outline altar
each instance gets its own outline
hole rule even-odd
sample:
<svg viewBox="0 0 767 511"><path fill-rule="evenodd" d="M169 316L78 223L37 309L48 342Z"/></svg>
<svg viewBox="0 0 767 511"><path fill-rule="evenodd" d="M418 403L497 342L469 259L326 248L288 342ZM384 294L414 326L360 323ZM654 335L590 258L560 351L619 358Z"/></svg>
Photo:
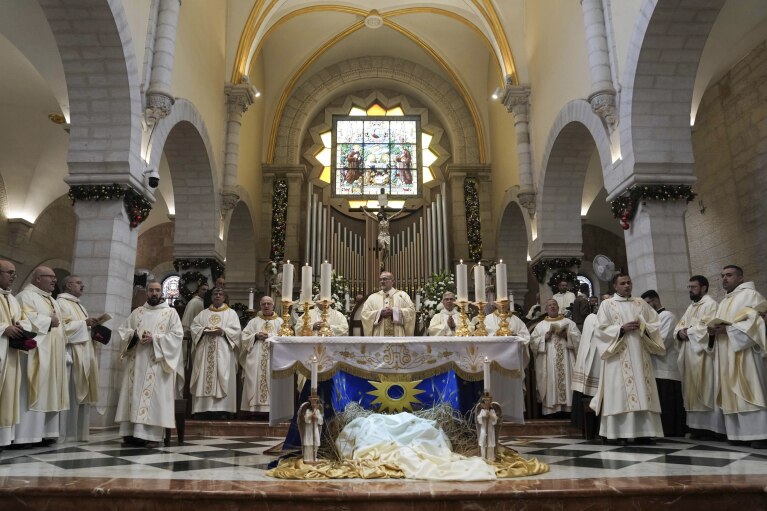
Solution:
<svg viewBox="0 0 767 511"><path fill-rule="evenodd" d="M318 381L326 381L339 371L345 371L369 380L411 382L453 370L462 380L481 381L484 377L485 360L490 362L490 389L494 399L502 406L504 421L524 423L524 370L528 361L527 346L513 337L477 337L272 337L268 340L271 352L271 372L270 425L276 425L290 420L294 413L296 373L310 378L312 362L316 357Z"/></svg>

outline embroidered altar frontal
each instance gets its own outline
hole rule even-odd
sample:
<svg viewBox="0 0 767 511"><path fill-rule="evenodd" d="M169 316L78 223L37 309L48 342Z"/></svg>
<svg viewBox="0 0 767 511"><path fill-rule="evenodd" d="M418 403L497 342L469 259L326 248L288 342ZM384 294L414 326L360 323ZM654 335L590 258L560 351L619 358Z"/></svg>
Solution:
<svg viewBox="0 0 767 511"><path fill-rule="evenodd" d="M270 422L275 425L292 417L295 386L294 374L299 373L308 378L311 371L311 359L316 356L318 364L318 380L325 381L342 372L370 381L383 382L411 382L428 379L452 371L462 379L469 381L482 381L485 357L491 362L491 377L490 388L495 400L502 404L505 421L523 422L523 380L526 346L508 338L495 336L462 338L450 337L376 338L366 337L274 337L269 339L271 354L271 399Z"/></svg>

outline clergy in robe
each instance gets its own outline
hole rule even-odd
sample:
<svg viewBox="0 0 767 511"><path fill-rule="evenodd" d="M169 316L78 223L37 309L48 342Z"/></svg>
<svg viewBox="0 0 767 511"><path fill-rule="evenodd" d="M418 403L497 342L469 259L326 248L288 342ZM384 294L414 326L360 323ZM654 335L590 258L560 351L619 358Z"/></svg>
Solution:
<svg viewBox="0 0 767 511"><path fill-rule="evenodd" d="M328 307L328 323L334 337L348 336L349 330L348 322L343 313L332 307ZM317 307L311 307L309 310L309 321L312 327L312 335L317 336L322 325L321 317L322 313L321 309ZM296 330L300 330L304 320L304 313L298 317L296 324Z"/></svg>
<svg viewBox="0 0 767 511"><path fill-rule="evenodd" d="M377 337L410 336L414 335L416 314L414 305L407 293L394 288L394 275L389 272L382 272L379 279L381 290L369 296L363 306L361 313L364 335Z"/></svg>
<svg viewBox="0 0 767 511"><path fill-rule="evenodd" d="M22 355L22 373L24 374L20 392L22 401L21 421L16 430L14 443L21 444L42 442L48 444L53 443L59 436L59 412L69 408L69 389L66 377L66 341L60 307L51 294L55 288L57 279L52 269L43 265L34 270L31 282L16 296L32 326L32 331L36 332L37 348Z"/></svg>
<svg viewBox="0 0 767 511"><path fill-rule="evenodd" d="M68 382L70 397L70 409L62 413L60 424L62 437L86 442L89 438L90 406L98 403L99 368L90 329L97 324L96 318L89 317L80 300L85 288L82 279L76 275L70 275L63 279L62 284L63 292L56 298L62 312L62 318L67 341L66 347L68 355L72 362L68 367Z"/></svg>
<svg viewBox="0 0 767 511"><path fill-rule="evenodd" d="M161 284L156 281L149 281L146 288L147 300L144 305L134 310L119 329L121 359L125 362L115 420L120 425L119 432L127 445L146 446L148 442L160 442L164 436L164 429L175 427L175 402L174 387L177 369L181 363L183 329L177 312L164 301Z"/></svg>
<svg viewBox="0 0 767 511"><path fill-rule="evenodd" d="M557 288L558 292L554 294L553 298L557 301L560 310L563 314L570 311L569 307L572 305L575 300L575 294L568 290L568 286L567 281L562 280L557 284Z"/></svg>
<svg viewBox="0 0 767 511"><path fill-rule="evenodd" d="M653 443L652 437L663 437L663 431L660 416L661 411L651 356L665 354L665 346L660 334L660 323L657 313L641 298L631 296L632 286L631 278L626 273L619 273L613 279L614 296L603 302L598 311L598 325L593 338L603 346L603 361L598 390L591 404L596 413L601 414L600 435L610 440L634 438L636 443L642 444Z"/></svg>
<svg viewBox="0 0 767 511"><path fill-rule="evenodd" d="M597 317L598 304L592 304L593 312L585 318L584 324L573 370L572 388L573 392L573 408L571 417L573 425L583 429L587 420L586 413L586 408L597 391L601 371L602 353L599 349L600 344L594 340L594 334L598 324ZM597 430L586 430L586 437L591 438L597 434ZM610 298L611 294L604 294L600 297L603 301ZM581 404L585 402L585 407Z"/></svg>
<svg viewBox="0 0 767 511"><path fill-rule="evenodd" d="M513 339L524 343L526 356L528 356L527 349L530 339L530 334L525 324L513 312L509 312L509 306L505 305L505 310L508 315L507 320L510 332ZM496 310L488 315L483 319L488 336L496 336L501 323L500 310ZM478 317L474 317L472 321L473 328L475 329L478 322ZM529 359L525 359L525 365Z"/></svg>
<svg viewBox="0 0 767 511"><path fill-rule="evenodd" d="M716 435L724 435L725 431L724 417L721 409L716 405L715 396L718 379L716 368L716 352L713 348L713 339L708 334L707 323L716 317L718 303L708 295L709 283L705 276L697 275L690 278L688 286L689 296L692 301L674 330L674 336L681 344L678 359L678 364L682 378L682 393L687 425L691 430L691 439L714 439Z"/></svg>
<svg viewBox="0 0 767 511"><path fill-rule="evenodd" d="M767 377L764 357L767 352L764 320L753 308L766 300L755 288L753 282L745 282L742 268L732 265L724 266L721 275L722 285L727 294L719 304L716 318L731 324L710 325L709 335L714 335L719 378L719 387L716 399L724 414L727 439L734 441L750 441L753 448L767 448Z"/></svg>
<svg viewBox="0 0 767 511"><path fill-rule="evenodd" d="M182 319L182 325L184 333L184 339L183 358L184 366L188 367L191 363L191 358L190 354L191 348L191 329L192 323L197 316L205 309L203 297L208 293L209 287L205 281L199 284L194 296L190 299L185 308Z"/></svg>
<svg viewBox="0 0 767 511"><path fill-rule="evenodd" d="M429 325L428 336L455 336L456 327L460 324L460 312L455 303L456 299L454 293L448 291L443 294L442 302L443 308L432 317ZM473 330L472 324L468 326Z"/></svg>
<svg viewBox="0 0 767 511"><path fill-rule="evenodd" d="M236 392L238 359L241 330L238 314L225 303L225 291L220 288L214 288L212 295L212 305L195 316L191 326L191 340L193 344L193 367L190 382L190 392L192 396L192 414L213 412L223 416L214 418L229 418L222 415L236 414L237 408Z"/></svg>
<svg viewBox="0 0 767 511"><path fill-rule="evenodd" d="M274 302L270 296L263 296L260 301L260 311L247 325L242 332L240 363L242 367L243 388L240 408L245 411L256 412L268 412L270 401L269 383L270 379L270 352L267 338L277 335L283 321L274 311Z"/></svg>
<svg viewBox="0 0 767 511"><path fill-rule="evenodd" d="M21 379L20 350L10 347L10 340L20 338L23 334L23 330L31 330L31 325L23 314L20 304L11 293L11 286L16 277L15 266L9 261L0 259L0 450L5 446L11 444L14 439L15 429L20 420L20 393Z"/></svg>
<svg viewBox="0 0 767 511"><path fill-rule="evenodd" d="M580 341L580 332L574 322L560 314L558 303L553 298L546 301L546 318L537 324L531 335L530 348L535 363L537 394L538 400L542 405L542 415L549 415L561 412L570 412L572 405L572 375L576 352Z"/></svg>

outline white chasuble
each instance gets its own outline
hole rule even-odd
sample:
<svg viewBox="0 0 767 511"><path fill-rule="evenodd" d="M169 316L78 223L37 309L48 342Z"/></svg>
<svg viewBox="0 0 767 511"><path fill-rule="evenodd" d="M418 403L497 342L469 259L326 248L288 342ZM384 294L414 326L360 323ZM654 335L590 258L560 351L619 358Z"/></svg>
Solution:
<svg viewBox="0 0 767 511"><path fill-rule="evenodd" d="M236 385L237 363L241 331L239 319L235 311L224 304L218 310L212 305L195 317L191 325L191 339L193 343L193 366L190 383L190 391L193 397L193 413L216 411L235 413L237 409L236 396ZM217 335L209 331L221 328L223 335Z"/></svg>
<svg viewBox="0 0 767 511"><path fill-rule="evenodd" d="M673 335L676 340L680 330L685 329L688 337L688 341L682 341L678 357L678 364L682 378L682 383L684 407L687 412L709 412L714 409L715 375L715 350L708 348L709 342L707 323L716 316L718 305L716 301L708 295L704 295L698 302L691 303L674 329Z"/></svg>
<svg viewBox="0 0 767 511"><path fill-rule="evenodd" d="M27 320L23 313L19 303L9 290L0 289L0 446L9 445L14 439L15 427L20 421L20 413L21 405L20 401L21 369L20 365L21 357L18 350L9 347L9 338L4 335L6 328L17 323L25 330L31 330L31 325Z"/></svg>
<svg viewBox="0 0 767 511"><path fill-rule="evenodd" d="M443 309L435 314L431 319L429 326L428 333L429 336L455 336L456 329L460 327L461 322L459 309L456 305L450 312L443 308ZM451 329L448 323L449 318L452 318L454 325ZM473 325L469 324L470 331L473 331Z"/></svg>
<svg viewBox="0 0 767 511"><path fill-rule="evenodd" d="M348 336L349 330L348 322L344 314L337 310L332 308L328 308L328 321L333 337L339 337ZM316 307L311 307L309 313L309 323L312 327L316 322L320 322L322 311ZM298 319L295 326L297 336L303 324L304 315L302 314ZM313 330L313 335L317 336L319 331L317 330Z"/></svg>
<svg viewBox="0 0 767 511"><path fill-rule="evenodd" d="M98 400L98 366L96 354L88 326L85 321L88 317L87 312L81 304L79 298L67 293L62 293L56 298L63 315L62 319L67 340L67 350L72 358L71 374L73 379L76 396L70 395L70 400L80 404L95 404Z"/></svg>
<svg viewBox="0 0 767 511"><path fill-rule="evenodd" d="M242 332L240 363L242 367L243 388L240 409L255 412L268 412L270 400L269 382L270 378L270 357L268 341L261 341L256 339L256 334L265 333L269 337L277 336L283 322L282 318L275 313L268 317L259 312L247 325Z"/></svg>
<svg viewBox="0 0 767 511"><path fill-rule="evenodd" d="M415 327L415 308L407 293L392 288L388 292L380 291L369 296L363 306L361 317L365 336L382 337L398 337L414 335ZM386 307L393 309L393 318L381 318L381 312Z"/></svg>
<svg viewBox="0 0 767 511"><path fill-rule="evenodd" d="M598 386L601 369L601 358L602 352L598 350L600 344L594 341L594 333L597 326L597 314L590 314L584 321L582 333L576 357L576 360L573 371L572 386L573 391L579 392L586 396L592 396L596 394Z"/></svg>
<svg viewBox="0 0 767 511"><path fill-rule="evenodd" d="M590 407L602 416L599 435L609 438L663 437L663 432L660 417L661 412L651 355L661 355L665 353L665 347L660 334L660 322L657 313L642 298L630 297L626 298L616 295L602 303L597 315L598 325L593 339L603 345L603 364L598 389ZM635 321L639 321L640 329L621 334L622 325Z"/></svg>
<svg viewBox="0 0 767 511"><path fill-rule="evenodd" d="M163 436L163 428L173 428L175 424L175 402L174 385L178 368L181 363L181 353L183 330L179 316L165 301L155 306L146 304L134 310L118 331L120 341L121 357L126 363L121 385L115 420L121 424L120 431L121 436L132 435L146 440L159 441ZM141 341L143 332L149 332L153 337L153 342L144 344ZM138 342L129 348L134 335L138 337Z"/></svg>
<svg viewBox="0 0 767 511"><path fill-rule="evenodd" d="M576 352L580 341L580 333L574 322L560 315L554 318L548 317L537 324L531 335L530 349L534 357L538 401L542 404L543 414L547 415L562 411L567 412L571 410L572 400L572 375ZM546 334L550 332L552 334L547 342Z"/></svg>

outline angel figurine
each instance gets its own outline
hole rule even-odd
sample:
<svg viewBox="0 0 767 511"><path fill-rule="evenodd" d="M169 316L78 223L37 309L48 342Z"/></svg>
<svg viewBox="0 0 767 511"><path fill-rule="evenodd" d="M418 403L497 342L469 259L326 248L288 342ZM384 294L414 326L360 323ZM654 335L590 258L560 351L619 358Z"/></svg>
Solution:
<svg viewBox="0 0 767 511"><path fill-rule="evenodd" d="M310 396L309 401L302 404L297 415L299 430L301 436L303 451L303 461L306 463L316 463L318 450L321 444L321 430L324 420L322 410L318 396Z"/></svg>
<svg viewBox="0 0 767 511"><path fill-rule="evenodd" d="M497 430L500 429L502 415L500 406L497 402L493 402L491 396L486 394L481 398L480 403L476 405L475 411L477 419L477 434L481 457L487 461L495 461L496 448L499 435Z"/></svg>
<svg viewBox="0 0 767 511"><path fill-rule="evenodd" d="M404 210L404 205L399 211L388 217L383 209L379 209L378 213L375 216L363 207L361 208L365 214L379 224L379 230L377 239L380 256L379 264L381 272L386 269L391 245L391 237L389 229L390 225L390 221L400 215Z"/></svg>

